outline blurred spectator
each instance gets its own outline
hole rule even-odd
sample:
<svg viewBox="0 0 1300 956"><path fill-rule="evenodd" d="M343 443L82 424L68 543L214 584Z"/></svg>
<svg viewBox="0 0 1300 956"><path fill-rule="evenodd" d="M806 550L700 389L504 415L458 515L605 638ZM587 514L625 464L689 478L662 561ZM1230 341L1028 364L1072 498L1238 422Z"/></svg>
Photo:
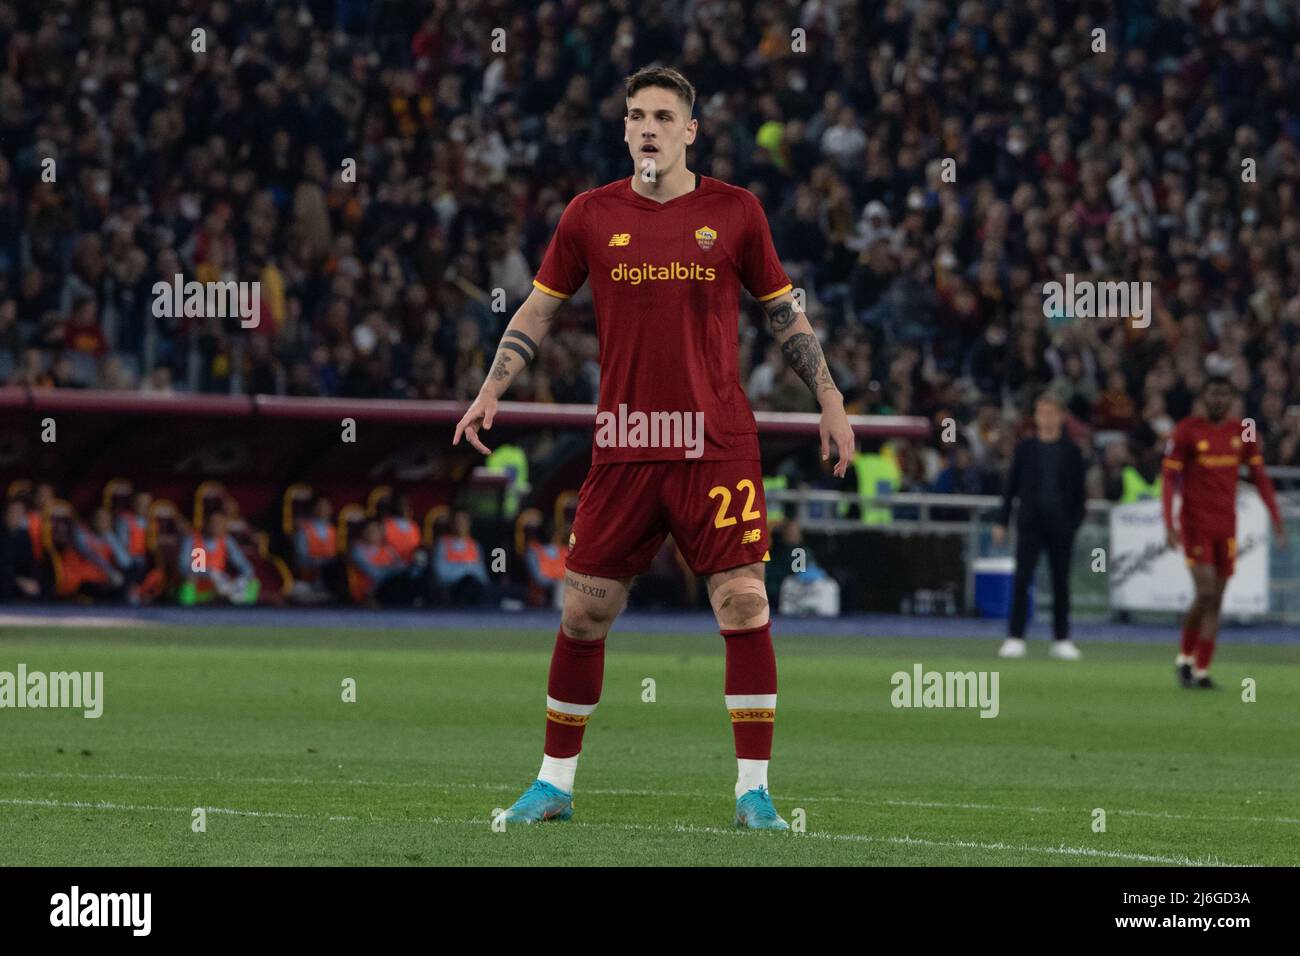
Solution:
<svg viewBox="0 0 1300 956"><path fill-rule="evenodd" d="M120 596L123 591L125 580L121 569L126 559L126 553L118 547L112 533L112 522L108 510L101 508L96 510L92 518L92 526L89 530L78 522L73 525L71 546L59 550L60 573L57 592L60 597L77 596L111 600Z"/></svg>
<svg viewBox="0 0 1300 956"><path fill-rule="evenodd" d="M22 598L37 598L40 594L36 563L33 552L25 506L20 498L14 497L6 502L3 531L0 535L0 601L9 601Z"/></svg>
<svg viewBox="0 0 1300 956"><path fill-rule="evenodd" d="M338 554L332 502L324 496L318 496L313 502L311 515L298 519L294 540L294 557L295 595L299 600L310 603L322 601L342 594L342 567Z"/></svg>
<svg viewBox="0 0 1300 956"><path fill-rule="evenodd" d="M529 582L529 603L535 606L559 605L558 600L564 576L566 551L555 543L544 539L541 525L532 525L526 531L526 544L525 561Z"/></svg>
<svg viewBox="0 0 1300 956"><path fill-rule="evenodd" d="M228 518L221 511L212 511L207 516L203 533L192 533L179 553L178 564L181 580L178 596L180 605L189 606L221 599L234 604L251 604L256 602L260 589L254 570L236 541L227 531Z"/></svg>
<svg viewBox="0 0 1300 956"><path fill-rule="evenodd" d="M350 592L355 602L365 604L386 603L409 603L413 597L408 565L392 545L385 543L383 529L379 522L373 519L366 522L361 540L353 543L349 551L350 571Z"/></svg>
<svg viewBox="0 0 1300 956"><path fill-rule="evenodd" d="M427 565L427 556L421 547L421 529L414 519L412 505L405 494L399 492L392 501L391 508L392 512L383 518L384 539L407 565Z"/></svg>
<svg viewBox="0 0 1300 956"><path fill-rule="evenodd" d="M797 521L787 520L777 527L776 541L767 568L767 590L775 597L780 613L791 615L838 616L840 608L840 586L817 562L811 551L804 542L801 527Z"/></svg>
<svg viewBox="0 0 1300 956"><path fill-rule="evenodd" d="M443 589L450 603L460 605L471 605L483 603L489 597L490 583L481 546L472 536L470 515L464 511L458 511L453 515L452 532L442 536L436 544L434 570L436 583Z"/></svg>
<svg viewBox="0 0 1300 956"><path fill-rule="evenodd" d="M149 572L148 531L148 513L152 498L150 493L141 491L133 496L130 508L121 512L113 523L112 536L116 549L123 558L119 564L127 583L127 595L129 603L138 604L142 599L141 589ZM149 590L151 595L156 593L158 581Z"/></svg>

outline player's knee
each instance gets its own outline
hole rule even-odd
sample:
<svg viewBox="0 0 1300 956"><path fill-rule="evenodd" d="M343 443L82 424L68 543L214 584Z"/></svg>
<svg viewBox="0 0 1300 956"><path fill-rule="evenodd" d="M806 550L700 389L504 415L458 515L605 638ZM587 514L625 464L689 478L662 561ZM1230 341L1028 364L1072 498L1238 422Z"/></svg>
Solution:
<svg viewBox="0 0 1300 956"><path fill-rule="evenodd" d="M743 629L759 627L769 622L769 604L763 583L753 578L732 578L720 585L714 590L711 601L720 627L727 629Z"/></svg>
<svg viewBox="0 0 1300 956"><path fill-rule="evenodd" d="M575 640L585 641L600 640L607 635L615 615L602 607L597 607L576 602L566 602L562 615L562 626L564 633Z"/></svg>

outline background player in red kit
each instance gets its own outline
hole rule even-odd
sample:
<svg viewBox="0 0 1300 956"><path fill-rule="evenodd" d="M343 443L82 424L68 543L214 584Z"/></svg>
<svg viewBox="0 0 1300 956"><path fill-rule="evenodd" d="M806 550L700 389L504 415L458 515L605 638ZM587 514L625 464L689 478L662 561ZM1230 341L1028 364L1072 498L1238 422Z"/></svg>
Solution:
<svg viewBox="0 0 1300 956"><path fill-rule="evenodd" d="M567 562L562 620L550 667L544 756L538 779L505 814L507 821L533 822L571 817L573 784L583 733L600 697L606 636L636 575L645 571L669 532L695 573L707 576L707 589L726 648L725 703L730 713L738 763L736 825L761 829L788 829L766 790L778 688L762 565L769 546L756 426L737 372L739 295L742 286L765 306L773 334L787 361L819 399L822 459L836 450L835 476L843 477L853 454L854 436L815 334L793 298L791 285L773 247L765 213L751 192L689 171L684 150L695 140L694 87L674 69L646 68L627 78L625 136L635 166L633 175L572 199L559 222L529 297L509 323L484 386L455 431L484 453L479 431L490 429L499 399L519 371L532 361L561 303L589 281L594 299L600 360L599 415L627 421L629 427L597 428L592 467L580 493Z"/></svg>
<svg viewBox="0 0 1300 956"><path fill-rule="evenodd" d="M1176 659L1176 672L1183 687L1214 688L1208 674L1218 630L1223 593L1234 570L1236 554L1236 488L1241 463L1250 467L1255 485L1270 513L1279 540L1285 541L1285 531L1270 478L1265 471L1261 450L1251 429L1240 418L1227 416L1237 393L1227 377L1209 377L1201 393L1206 417L1192 415L1179 422L1168 442L1163 467L1162 498L1168 546L1176 549L1181 541L1195 583L1195 596L1184 622L1180 651ZM1181 475L1182 506L1177 528L1174 523L1173 494Z"/></svg>

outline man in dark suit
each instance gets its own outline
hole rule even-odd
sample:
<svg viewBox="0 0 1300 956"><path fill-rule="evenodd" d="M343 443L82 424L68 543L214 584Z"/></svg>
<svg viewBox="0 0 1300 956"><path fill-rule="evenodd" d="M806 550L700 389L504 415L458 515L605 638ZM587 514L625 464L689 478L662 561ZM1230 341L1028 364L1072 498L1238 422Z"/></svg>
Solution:
<svg viewBox="0 0 1300 956"><path fill-rule="evenodd" d="M1041 551L1047 551L1053 584L1054 640L1050 654L1062 660L1077 660L1082 655L1069 637L1069 574L1074 537L1085 515L1084 459L1079 447L1064 434L1065 408L1057 396L1046 393L1039 397L1035 406L1036 437L1025 439L1016 448L1004 495L999 523L993 530L995 544L1004 542L1014 500L1019 499L1014 587L1008 635L999 652L1000 657L1015 658L1026 656L1025 633L1029 590Z"/></svg>

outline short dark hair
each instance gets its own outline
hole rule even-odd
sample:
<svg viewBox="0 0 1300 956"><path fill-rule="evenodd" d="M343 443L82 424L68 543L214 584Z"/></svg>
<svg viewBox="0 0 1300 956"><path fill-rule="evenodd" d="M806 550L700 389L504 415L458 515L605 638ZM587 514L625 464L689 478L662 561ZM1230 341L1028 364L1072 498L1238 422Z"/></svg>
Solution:
<svg viewBox="0 0 1300 956"><path fill-rule="evenodd" d="M625 96L629 99L640 90L651 87L658 87L670 90L679 96L688 106L688 117L693 115L696 93L694 86L678 71L669 67L651 66L638 70L626 79Z"/></svg>
<svg viewBox="0 0 1300 956"><path fill-rule="evenodd" d="M1215 385L1222 385L1235 392L1236 387L1228 376L1220 374L1208 376L1205 381L1202 390L1203 392Z"/></svg>

